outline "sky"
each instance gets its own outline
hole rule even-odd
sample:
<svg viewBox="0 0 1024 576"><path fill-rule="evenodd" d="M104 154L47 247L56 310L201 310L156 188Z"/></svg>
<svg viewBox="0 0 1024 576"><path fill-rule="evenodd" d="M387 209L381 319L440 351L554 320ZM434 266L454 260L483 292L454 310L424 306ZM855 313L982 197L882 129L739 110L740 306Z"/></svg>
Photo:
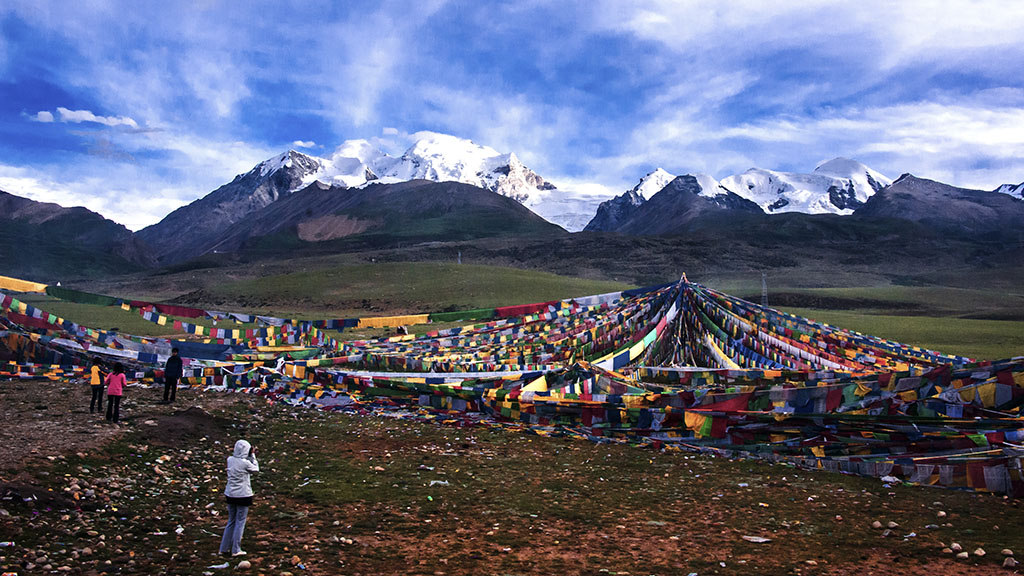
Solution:
<svg viewBox="0 0 1024 576"><path fill-rule="evenodd" d="M155 223L173 209L198 199L261 161L290 148L327 156L346 139L365 138L398 155L409 145L410 134L425 130L452 134L520 157L525 164L563 190L620 194L657 166L676 174L701 172L720 178L754 167L804 172L835 156L855 158L893 179L906 172L964 187L987 189L1024 180L1024 3L1007 1L698 1L618 0L481 2L440 0L177 2L8 0L0 4L0 190L44 201L86 206L134 230Z"/></svg>

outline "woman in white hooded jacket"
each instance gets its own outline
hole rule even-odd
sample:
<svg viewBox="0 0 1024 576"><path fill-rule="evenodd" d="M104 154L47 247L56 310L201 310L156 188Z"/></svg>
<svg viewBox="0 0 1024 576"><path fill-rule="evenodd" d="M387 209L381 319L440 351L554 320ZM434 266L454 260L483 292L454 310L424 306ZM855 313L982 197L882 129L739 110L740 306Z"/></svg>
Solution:
<svg viewBox="0 0 1024 576"><path fill-rule="evenodd" d="M240 543L243 533L249 509L253 502L253 492L250 482L251 473L260 471L256 456L256 449L244 440L238 440L234 446L233 455L227 458L227 486L225 490L225 494L228 506L228 522L225 528L220 547L220 554L225 555L239 556L247 554L240 548Z"/></svg>

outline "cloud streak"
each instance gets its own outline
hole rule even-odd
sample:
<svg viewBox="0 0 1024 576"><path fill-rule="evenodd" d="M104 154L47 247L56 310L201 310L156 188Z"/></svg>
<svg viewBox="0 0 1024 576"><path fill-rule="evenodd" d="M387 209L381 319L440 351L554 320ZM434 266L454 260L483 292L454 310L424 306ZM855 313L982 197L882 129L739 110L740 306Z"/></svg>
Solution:
<svg viewBox="0 0 1024 576"><path fill-rule="evenodd" d="M125 126L135 129L139 128L138 123L132 118L125 116L105 116L97 115L89 110L73 110L63 107L56 107L57 114L56 118L52 112L45 110L37 112L32 118L37 122L44 123L51 123L57 121L63 123L94 123L112 127Z"/></svg>

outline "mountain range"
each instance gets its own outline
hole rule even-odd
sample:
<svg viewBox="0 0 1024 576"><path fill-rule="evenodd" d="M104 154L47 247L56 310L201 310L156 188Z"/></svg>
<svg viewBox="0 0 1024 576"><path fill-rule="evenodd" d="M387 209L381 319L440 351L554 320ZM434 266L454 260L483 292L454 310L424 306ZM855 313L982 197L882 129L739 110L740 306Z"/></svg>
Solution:
<svg viewBox="0 0 1024 576"><path fill-rule="evenodd" d="M660 168L644 176L635 187L610 200L565 192L525 166L516 156L452 136L426 132L400 156L391 156L364 140L347 141L326 159L290 150L261 163L203 197L170 213L163 221L134 233L83 208L66 209L8 195L0 196L0 217L7 221L3 245L7 273L30 271L65 274L76 269L68 258L62 265L48 255L31 266L15 255L18 238L31 238L49 254L59 254L62 243L93 271L167 266L215 253L271 254L346 251L501 237L559 238L581 229L635 236L718 234L725 238L732 232L801 226L807 219L830 217L828 227L860 227L864 221L898 220L957 235L997 238L1012 237L1024 215L1024 184L1001 186L992 191L967 190L905 175L894 181L859 162L841 157L819 164L810 174L754 169L719 180L704 174L674 175Z"/></svg>
<svg viewBox="0 0 1024 576"><path fill-rule="evenodd" d="M56 204L39 202L0 191L0 274L21 274L34 277L49 277L79 275L86 269L96 274L118 273L151 267L154 262L146 245L127 228L85 208L80 207L66 208Z"/></svg>

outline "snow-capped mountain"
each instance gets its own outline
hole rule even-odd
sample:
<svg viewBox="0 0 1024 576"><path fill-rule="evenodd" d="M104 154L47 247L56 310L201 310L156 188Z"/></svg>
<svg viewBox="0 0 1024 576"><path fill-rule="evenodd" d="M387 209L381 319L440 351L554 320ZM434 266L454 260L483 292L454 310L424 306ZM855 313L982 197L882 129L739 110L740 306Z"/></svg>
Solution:
<svg viewBox="0 0 1024 576"><path fill-rule="evenodd" d="M1024 183L1015 185L1011 184L1004 184L997 188L994 192L1010 195L1012 197L1024 200Z"/></svg>
<svg viewBox="0 0 1024 576"><path fill-rule="evenodd" d="M291 192L317 181L336 186L355 187L375 183L390 183L419 179L468 183L517 200L543 216L545 200L558 200L552 197L556 188L523 164L514 153L502 154L491 148L454 136L430 132L421 132L416 135L417 139L400 157L393 157L365 140L346 140L329 158L321 158L290 151L262 163L253 169L266 178L282 168L293 168L297 162L303 175ZM548 214L556 224L559 212Z"/></svg>
<svg viewBox="0 0 1024 576"><path fill-rule="evenodd" d="M637 212L640 207L678 178L659 167L642 178L636 186L621 195L600 203L594 216L587 224L584 230L591 231L609 231L618 230L623 223ZM687 174L688 190L698 196L710 199L717 204L730 193L712 177L705 174Z"/></svg>
<svg viewBox="0 0 1024 576"><path fill-rule="evenodd" d="M831 213L849 215L878 191L892 183L890 179L860 163L849 159L837 158L821 164L811 173L793 173L753 168L744 173L723 179L720 184L730 191L759 205L766 213L797 212L812 214Z"/></svg>

